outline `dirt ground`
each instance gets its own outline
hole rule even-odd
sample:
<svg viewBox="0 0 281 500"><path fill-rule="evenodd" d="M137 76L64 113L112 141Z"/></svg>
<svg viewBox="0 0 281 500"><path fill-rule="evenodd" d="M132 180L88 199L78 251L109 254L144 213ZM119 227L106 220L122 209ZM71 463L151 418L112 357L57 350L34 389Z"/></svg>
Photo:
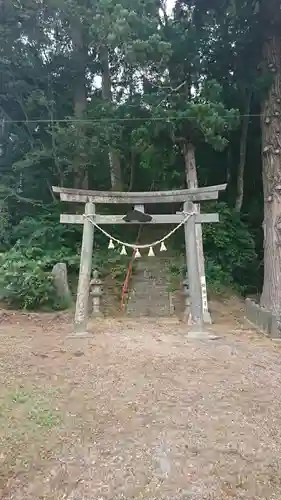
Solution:
<svg viewBox="0 0 281 500"><path fill-rule="evenodd" d="M7 500L92 500L125 499L172 500L281 499L281 346L256 333L243 323L243 313L238 303L216 306L214 313L217 324L213 328L220 337L213 341L188 340L186 336L187 326L175 320L99 320L91 325L92 336L82 339L68 338L71 331L71 317L63 314L54 315L16 314L0 311L0 498Z"/></svg>

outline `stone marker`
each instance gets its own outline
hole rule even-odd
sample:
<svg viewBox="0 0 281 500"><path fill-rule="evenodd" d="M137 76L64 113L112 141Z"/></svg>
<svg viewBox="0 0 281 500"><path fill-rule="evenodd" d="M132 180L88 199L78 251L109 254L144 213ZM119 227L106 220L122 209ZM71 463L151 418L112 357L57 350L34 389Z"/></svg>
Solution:
<svg viewBox="0 0 281 500"><path fill-rule="evenodd" d="M93 317L97 317L102 316L101 310L100 307L100 302L102 294L102 281L99 279L97 270L93 270L93 278L90 283L91 291L90 293L92 297L92 315Z"/></svg>
<svg viewBox="0 0 281 500"><path fill-rule="evenodd" d="M69 307L72 303L72 297L69 289L67 275L67 267L65 263L56 263L52 270L52 274L54 278L54 283L57 293L58 296L62 302L62 304L64 304Z"/></svg>

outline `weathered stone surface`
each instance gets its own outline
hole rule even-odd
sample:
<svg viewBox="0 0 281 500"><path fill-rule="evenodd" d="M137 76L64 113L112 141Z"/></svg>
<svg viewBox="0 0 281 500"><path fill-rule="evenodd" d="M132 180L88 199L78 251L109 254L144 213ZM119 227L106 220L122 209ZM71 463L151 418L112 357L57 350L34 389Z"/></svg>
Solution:
<svg viewBox="0 0 281 500"><path fill-rule="evenodd" d="M90 283L90 290L91 288L90 294L92 298L92 302L91 315L94 317L98 317L102 316L100 305L100 302L102 294L102 282L99 278L97 269L93 271L93 277Z"/></svg>
<svg viewBox="0 0 281 500"><path fill-rule="evenodd" d="M181 267L182 263L177 256L172 256L165 252L164 255L160 253L154 257L149 257L142 251L142 258L135 261L133 267L134 271L129 284L129 290L125 302L125 310L120 309L121 292L123 283L118 283L109 275L104 278L102 286L103 292L101 303L101 311L104 316L123 316L124 314L129 317L168 317L174 315L182 319L184 308L184 298L182 286L182 279L179 275L172 284L171 266ZM147 235L148 242L163 236L162 232Z"/></svg>
<svg viewBox="0 0 281 500"><path fill-rule="evenodd" d="M171 298L168 289L168 270L169 260L163 259L156 257L155 259L143 257L136 264L137 268L135 273L132 278L132 281L129 292L129 297L127 307L127 315L131 317L149 316L152 317L162 316L164 317L173 314L171 306Z"/></svg>
<svg viewBox="0 0 281 500"><path fill-rule="evenodd" d="M72 297L69 288L68 284L67 271L67 267L65 263L57 263L53 268L52 272L54 279L54 283L56 288L57 294L60 299L65 306L70 306L72 303Z"/></svg>
<svg viewBox="0 0 281 500"><path fill-rule="evenodd" d="M247 298L245 302L245 307L246 319L258 329L263 332L267 335L272 338L281 338L281 333L279 325L280 323L279 318L273 313L262 307L258 304L249 298Z"/></svg>
<svg viewBox="0 0 281 500"><path fill-rule="evenodd" d="M191 340L218 340L220 337L209 332L205 330L197 330L196 325L191 327L190 328L187 334L187 338Z"/></svg>

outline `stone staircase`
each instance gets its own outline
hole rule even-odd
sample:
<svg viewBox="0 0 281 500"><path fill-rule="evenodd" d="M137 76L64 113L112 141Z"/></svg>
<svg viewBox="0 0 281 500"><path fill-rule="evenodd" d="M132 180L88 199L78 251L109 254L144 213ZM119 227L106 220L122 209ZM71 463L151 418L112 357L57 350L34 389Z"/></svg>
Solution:
<svg viewBox="0 0 281 500"><path fill-rule="evenodd" d="M134 272L131 279L129 290L126 315L130 317L139 317L143 316L160 317L165 317L173 315L174 311L173 299L173 295L169 290L169 278L168 280L170 261L169 257L163 257L158 255L154 257L143 257L134 261Z"/></svg>
<svg viewBox="0 0 281 500"><path fill-rule="evenodd" d="M103 284L102 309L103 314L107 316L113 316L120 314L130 317L166 317L174 315L181 317L184 311L184 297L182 283L182 278L179 277L171 287L171 266L179 266L179 257L174 252L168 243L168 252L160 252L160 246L154 247L155 257L148 257L148 249L141 251L142 257L133 261L133 273L130 279L125 311L120 312L120 283L117 285L109 276ZM148 244L153 241L161 239L168 229L154 227L152 228L146 227L141 236L140 244Z"/></svg>
<svg viewBox="0 0 281 500"><path fill-rule="evenodd" d="M154 247L155 257L147 257L148 250L141 251L142 257L134 260L133 267L133 274L130 281L126 312L126 315L130 317L166 317L181 313L183 309L182 298L182 289L175 292L171 292L170 281L170 265L175 262L175 255L167 242L168 251L164 252L160 252L159 246ZM164 234L168 232L169 228L158 226L147 226L143 229L140 244L148 244L153 241L161 239Z"/></svg>

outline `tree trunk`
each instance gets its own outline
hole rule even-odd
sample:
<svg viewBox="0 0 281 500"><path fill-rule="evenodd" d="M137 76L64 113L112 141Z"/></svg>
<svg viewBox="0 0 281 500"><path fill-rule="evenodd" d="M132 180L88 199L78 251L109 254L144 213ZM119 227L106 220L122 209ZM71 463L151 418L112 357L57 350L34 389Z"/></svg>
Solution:
<svg viewBox="0 0 281 500"><path fill-rule="evenodd" d="M203 316L204 322L209 323L211 322L210 313L209 315L208 307L207 296L205 292L206 286L205 267L203 245L202 224L196 224L196 240L198 255L198 263L200 278L200 282L202 298ZM184 159L185 163L185 173L187 188L190 189L198 187L198 182L196 166L195 153L195 149L192 143L186 141L183 146ZM194 204L194 211L198 213L200 212L200 205Z"/></svg>
<svg viewBox="0 0 281 500"><path fill-rule="evenodd" d="M80 21L75 20L73 23L72 32L72 39L74 50L74 54L73 58L75 63L76 75L74 83L73 102L74 115L76 119L83 119L83 118L87 103L86 84L86 66L87 48L84 43L83 36L83 26ZM87 166L81 164L81 158L78 157L74 162L74 187L77 188L88 189L88 170ZM84 128L83 123L76 122L77 137L82 139L84 132Z"/></svg>
<svg viewBox="0 0 281 500"><path fill-rule="evenodd" d="M235 205L235 209L237 212L241 212L242 204L243 206L244 190L244 175L246 159L247 143L248 132L249 124L249 117L252 91L248 90L246 98L246 105L244 111L244 115L242 119L241 135L240 140L240 155L238 168L237 179L237 188Z"/></svg>
<svg viewBox="0 0 281 500"><path fill-rule="evenodd" d="M121 169L120 159L119 154L110 144L110 139L108 136L109 150L108 154L109 162L110 173L111 183L111 187L113 191L122 191L123 187ZM103 98L106 102L110 103L112 102L111 79L109 63L109 56L107 47L102 46L100 52L100 59L102 71L102 94Z"/></svg>
<svg viewBox="0 0 281 500"><path fill-rule="evenodd" d="M232 177L232 153L231 148L229 143L227 151L226 169L226 181L228 186L230 186L231 181Z"/></svg>
<svg viewBox="0 0 281 500"><path fill-rule="evenodd" d="M272 311L280 314L281 310L281 141L280 139L281 127L280 115L281 111L281 41L279 32L274 30L274 25L271 21L280 15L279 6L278 2L270 0L266 0L264 7L270 21L266 27L272 31L271 36L267 36L264 42L263 49L263 68L265 73L271 72L273 80L263 105L261 121L262 135L263 173L264 205L264 278L263 289L261 299L261 305Z"/></svg>

